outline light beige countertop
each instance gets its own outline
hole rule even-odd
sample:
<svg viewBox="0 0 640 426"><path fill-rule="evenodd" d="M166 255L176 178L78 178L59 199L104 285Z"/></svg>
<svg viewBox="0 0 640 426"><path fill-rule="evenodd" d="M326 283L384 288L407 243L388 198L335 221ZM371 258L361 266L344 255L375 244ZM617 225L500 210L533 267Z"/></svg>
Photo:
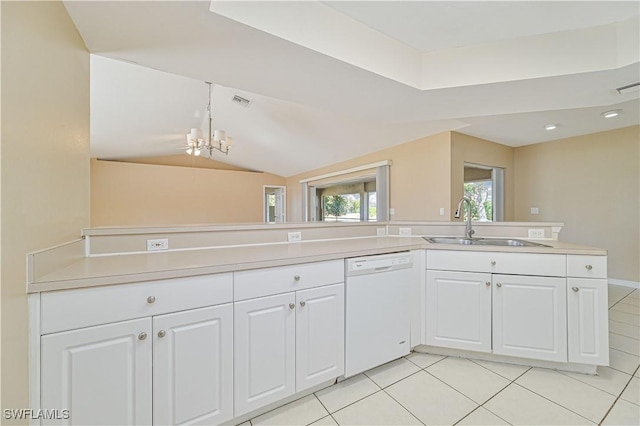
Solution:
<svg viewBox="0 0 640 426"><path fill-rule="evenodd" d="M191 249L157 252L120 254L84 257L28 283L27 288L28 293L76 288L183 277L303 263L420 249L538 253L597 255L606 255L606 250L591 248L554 240L539 241L552 247L524 247L466 246L443 244L430 244L419 236L386 236L350 238L292 243L277 243L224 247Z"/></svg>

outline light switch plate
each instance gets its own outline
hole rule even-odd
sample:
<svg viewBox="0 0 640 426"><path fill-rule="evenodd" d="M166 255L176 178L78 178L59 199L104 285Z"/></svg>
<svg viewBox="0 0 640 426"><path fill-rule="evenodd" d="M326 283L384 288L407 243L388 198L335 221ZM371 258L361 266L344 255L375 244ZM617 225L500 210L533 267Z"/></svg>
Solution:
<svg viewBox="0 0 640 426"><path fill-rule="evenodd" d="M395 215L395 210L394 208L390 208L389 211L389 215L391 216Z"/></svg>
<svg viewBox="0 0 640 426"><path fill-rule="evenodd" d="M536 215L539 214L539 208L535 207L531 207L531 210L530 211L532 215Z"/></svg>
<svg viewBox="0 0 640 426"><path fill-rule="evenodd" d="M440 216L444 216L445 214L445 208L443 207L442 206L439 210L439 212Z"/></svg>

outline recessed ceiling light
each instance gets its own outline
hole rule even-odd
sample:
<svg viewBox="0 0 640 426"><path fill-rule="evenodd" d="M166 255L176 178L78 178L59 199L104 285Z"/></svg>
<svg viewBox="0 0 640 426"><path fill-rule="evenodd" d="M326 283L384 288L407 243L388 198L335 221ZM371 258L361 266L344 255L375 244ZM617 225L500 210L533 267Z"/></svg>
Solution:
<svg viewBox="0 0 640 426"><path fill-rule="evenodd" d="M618 116L621 110L612 110L601 113L600 114L606 118L612 118Z"/></svg>
<svg viewBox="0 0 640 426"><path fill-rule="evenodd" d="M546 130L552 130L556 129L558 125L556 124L547 124L545 127Z"/></svg>

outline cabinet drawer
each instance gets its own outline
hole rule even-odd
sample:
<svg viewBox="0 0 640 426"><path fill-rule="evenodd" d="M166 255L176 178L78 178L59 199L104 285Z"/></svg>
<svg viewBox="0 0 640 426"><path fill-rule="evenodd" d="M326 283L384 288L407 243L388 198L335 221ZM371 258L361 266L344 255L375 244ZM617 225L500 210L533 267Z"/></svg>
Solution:
<svg viewBox="0 0 640 426"><path fill-rule="evenodd" d="M526 275L549 276L566 276L566 256L558 254L517 253L470 251L427 250L427 269L440 270L448 270L470 272L481 272Z"/></svg>
<svg viewBox="0 0 640 426"><path fill-rule="evenodd" d="M607 278L607 256L579 255L567 255L567 276L571 277L588 278Z"/></svg>
<svg viewBox="0 0 640 426"><path fill-rule="evenodd" d="M339 259L334 261L319 262L243 271L234 273L234 297L236 301L293 291L344 282L344 261Z"/></svg>
<svg viewBox="0 0 640 426"><path fill-rule="evenodd" d="M59 291L41 293L41 329L43 334L142 317L231 302L233 298L233 281L230 273L120 285Z"/></svg>

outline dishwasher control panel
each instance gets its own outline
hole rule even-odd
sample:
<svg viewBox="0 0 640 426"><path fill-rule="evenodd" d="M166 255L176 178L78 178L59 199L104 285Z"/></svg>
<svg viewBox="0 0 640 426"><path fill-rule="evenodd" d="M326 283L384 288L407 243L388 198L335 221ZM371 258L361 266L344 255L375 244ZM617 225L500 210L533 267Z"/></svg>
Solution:
<svg viewBox="0 0 640 426"><path fill-rule="evenodd" d="M385 271L411 268L413 264L412 256L410 252L404 252L400 253L394 253L382 255L376 255L347 259L347 275L374 273Z"/></svg>

